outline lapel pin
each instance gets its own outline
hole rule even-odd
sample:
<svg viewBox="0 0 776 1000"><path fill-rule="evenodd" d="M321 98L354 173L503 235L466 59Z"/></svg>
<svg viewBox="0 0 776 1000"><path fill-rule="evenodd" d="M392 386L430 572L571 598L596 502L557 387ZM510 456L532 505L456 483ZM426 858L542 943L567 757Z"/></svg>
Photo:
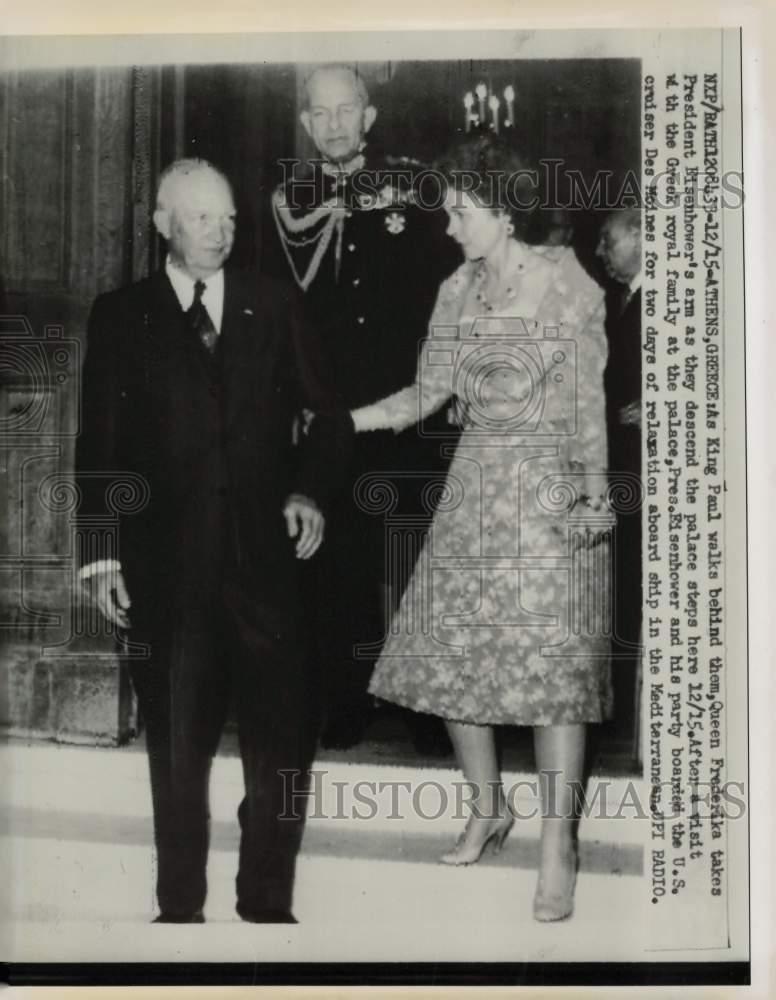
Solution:
<svg viewBox="0 0 776 1000"><path fill-rule="evenodd" d="M243 312L247 315L253 316L254 314L252 309L248 308L244 308Z"/></svg>

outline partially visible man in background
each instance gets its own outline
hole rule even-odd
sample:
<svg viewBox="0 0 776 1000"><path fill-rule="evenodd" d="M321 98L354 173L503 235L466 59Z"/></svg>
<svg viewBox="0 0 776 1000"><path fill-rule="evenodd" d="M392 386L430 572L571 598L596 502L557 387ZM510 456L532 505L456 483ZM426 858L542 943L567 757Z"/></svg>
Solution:
<svg viewBox="0 0 776 1000"><path fill-rule="evenodd" d="M169 247L164 269L144 280L97 298L90 317L83 380L83 428L76 454L82 519L100 513L112 483L128 472L147 486L148 502L136 513L119 518L118 552L83 552L81 577L107 619L150 650L150 660L130 659L149 755L157 862L158 922L201 923L204 919L209 832L208 777L232 696L236 709L246 794L239 808L241 839L236 889L238 915L250 922L296 922L291 911L295 864L304 822L289 800L289 788L304 786L317 732L305 621L299 591L299 561L311 557L323 541L323 507L342 478L353 429L348 415L336 408L319 375L314 349L291 286L275 280L242 276L226 267L235 235L235 208L227 179L207 161L186 158L165 169L159 184L154 222ZM301 449L291 446L295 415L307 406L318 415Z"/></svg>
<svg viewBox="0 0 776 1000"><path fill-rule="evenodd" d="M618 503L614 561L614 639L613 646L614 666L636 668L641 626L642 596L641 578L642 554L641 505L638 501L641 491L642 462L641 425L642 402L641 325L641 210L634 208L617 211L608 216L602 227L597 252L613 285L607 296L607 332L609 355L604 377L609 445L610 482ZM623 678L623 670L614 669L615 690Z"/></svg>
<svg viewBox="0 0 776 1000"><path fill-rule="evenodd" d="M344 406L354 408L383 397L411 382L416 372L419 341L425 336L438 286L458 262L458 251L446 235L442 211L425 211L413 203L412 167L407 159L375 161L366 153L366 136L378 116L362 79L351 67L324 64L307 77L301 121L322 159L275 191L273 205L282 255L305 295ZM448 463L440 455L440 436L454 442L454 430L441 415L398 436L388 432L358 436L347 482L327 526L328 545L319 558L317 594L320 665L327 691L327 725L323 735L323 746L345 749L359 742L372 711L366 688L386 629L385 611L396 605L415 562L410 555L392 566L386 565L384 516L366 512L357 495L372 474L386 479L399 491L396 512L408 516L418 525L429 522L431 514L421 500L422 486L431 478L443 478ZM436 719L410 717L416 748L423 753L449 751L447 737ZM355 646L371 643L369 655L356 656ZM416 551L423 531L416 528L413 538Z"/></svg>

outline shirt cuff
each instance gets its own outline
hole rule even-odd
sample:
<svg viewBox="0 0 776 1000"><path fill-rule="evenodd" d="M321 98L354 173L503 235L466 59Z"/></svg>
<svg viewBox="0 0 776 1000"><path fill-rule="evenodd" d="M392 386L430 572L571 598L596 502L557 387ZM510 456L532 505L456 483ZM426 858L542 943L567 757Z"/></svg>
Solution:
<svg viewBox="0 0 776 1000"><path fill-rule="evenodd" d="M112 559L106 559L102 560L96 560L81 567L78 572L78 580L84 580L90 578L98 573L107 572L116 572L121 571L121 565L119 561Z"/></svg>

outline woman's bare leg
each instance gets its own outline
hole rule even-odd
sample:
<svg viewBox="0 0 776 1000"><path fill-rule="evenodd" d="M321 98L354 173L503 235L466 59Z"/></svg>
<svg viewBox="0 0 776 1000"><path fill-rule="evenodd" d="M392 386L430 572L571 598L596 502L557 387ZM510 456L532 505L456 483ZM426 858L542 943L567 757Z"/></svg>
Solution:
<svg viewBox="0 0 776 1000"><path fill-rule="evenodd" d="M493 729L489 726L447 721L446 725L455 751L457 761L465 779L474 786L473 801L477 812L487 819L500 815L499 808L503 800L501 792L501 778L499 770Z"/></svg>
<svg viewBox="0 0 776 1000"><path fill-rule="evenodd" d="M470 802L471 812L463 836L455 848L441 859L445 864L469 864L477 861L485 844L489 841L498 850L513 822L506 809L497 757L493 727L455 722L446 722L447 728L455 750L457 760L465 778L472 786L464 801Z"/></svg>
<svg viewBox="0 0 776 1000"><path fill-rule="evenodd" d="M568 896L569 887L573 885L573 873L576 863L574 835L578 816L579 794L582 788L586 735L586 726L582 724L534 726L534 743L542 803L542 817L539 879L544 897Z"/></svg>

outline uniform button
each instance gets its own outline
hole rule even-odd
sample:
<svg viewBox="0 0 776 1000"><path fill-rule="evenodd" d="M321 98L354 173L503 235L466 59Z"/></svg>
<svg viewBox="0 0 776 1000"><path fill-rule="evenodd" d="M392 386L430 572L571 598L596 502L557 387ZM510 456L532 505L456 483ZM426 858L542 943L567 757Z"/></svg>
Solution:
<svg viewBox="0 0 776 1000"><path fill-rule="evenodd" d="M363 325L365 321L365 317L360 315L357 319L358 324Z"/></svg>
<svg viewBox="0 0 776 1000"><path fill-rule="evenodd" d="M360 284L360 279L358 278L354 278L352 282L353 286L356 287Z"/></svg>
<svg viewBox="0 0 776 1000"><path fill-rule="evenodd" d="M354 243L350 243L347 248L349 252L353 252L356 248L356 246Z"/></svg>

